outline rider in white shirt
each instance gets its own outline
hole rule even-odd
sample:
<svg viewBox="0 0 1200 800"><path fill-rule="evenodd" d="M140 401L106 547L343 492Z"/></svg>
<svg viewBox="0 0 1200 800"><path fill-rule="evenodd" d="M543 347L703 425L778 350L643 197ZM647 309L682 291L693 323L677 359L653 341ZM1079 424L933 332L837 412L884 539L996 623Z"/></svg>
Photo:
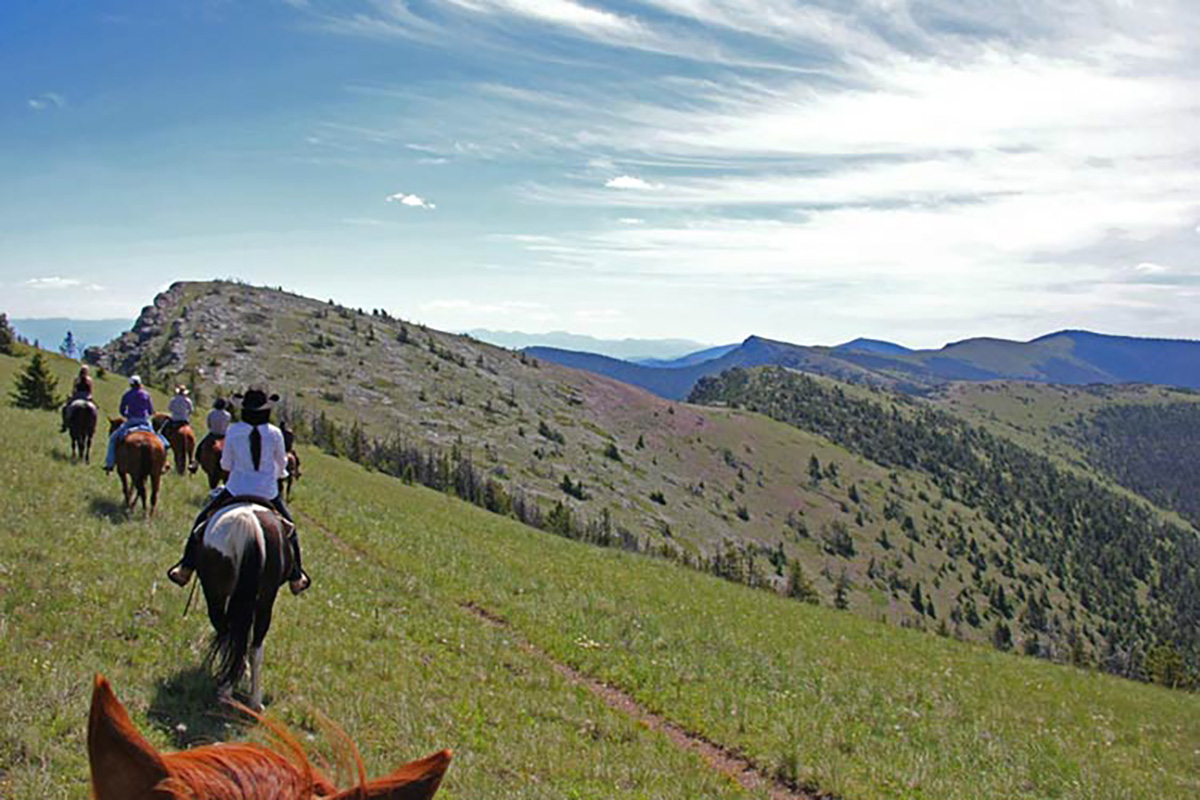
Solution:
<svg viewBox="0 0 1200 800"><path fill-rule="evenodd" d="M294 594L303 591L312 583L301 567L299 543L293 520L279 492L279 481L287 477L286 452L282 431L269 422L270 409L278 399L278 395L267 396L262 390L253 389L240 396L243 421L231 424L226 434L220 467L230 473L225 487L212 498L196 519L180 562L169 570L168 577L180 586L187 585L195 568L205 523L212 513L238 498L252 497L269 503L290 525L288 539L293 551L294 570L287 578Z"/></svg>

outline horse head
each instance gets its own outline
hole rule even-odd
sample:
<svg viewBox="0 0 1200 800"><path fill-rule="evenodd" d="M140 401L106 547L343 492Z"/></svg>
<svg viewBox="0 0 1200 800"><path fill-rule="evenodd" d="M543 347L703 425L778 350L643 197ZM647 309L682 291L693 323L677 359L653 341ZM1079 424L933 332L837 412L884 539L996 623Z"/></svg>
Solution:
<svg viewBox="0 0 1200 800"><path fill-rule="evenodd" d="M386 776L340 792L308 762L298 744L281 730L272 728L283 739L289 753L285 754L254 744L209 745L177 753L160 753L139 733L103 675L95 676L87 739L94 800L179 800L186 798L240 797L249 800L273 798L280 800L353 800L426 800L435 794L452 757L448 749L408 764Z"/></svg>

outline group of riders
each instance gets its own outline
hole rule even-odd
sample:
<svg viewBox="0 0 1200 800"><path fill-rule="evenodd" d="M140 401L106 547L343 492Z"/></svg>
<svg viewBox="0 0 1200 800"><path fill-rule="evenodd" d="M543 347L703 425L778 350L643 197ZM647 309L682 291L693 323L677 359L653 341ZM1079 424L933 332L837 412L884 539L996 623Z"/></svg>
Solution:
<svg viewBox="0 0 1200 800"><path fill-rule="evenodd" d="M195 452L219 439L224 439L219 468L228 473L224 486L214 492L196 518L189 533L182 559L168 570L168 579L180 586L186 586L196 569L206 523L215 512L236 502L249 501L269 506L284 520L293 557L293 570L285 579L295 595L308 588L312 580L302 568L299 542L294 520L284 502L280 484L288 476L287 455L292 448L292 432L271 423L271 412L280 397L252 387L241 394L233 394L232 402L218 398L207 416L208 433ZM168 405L170 420L158 431L153 426L154 409L152 399L138 375L129 378L130 389L121 398L119 409L124 421L109 437L104 470L111 473L115 465L117 445L132 431L155 432L162 440L165 449L170 447L167 437L173 429L189 424L194 408L187 386L178 386ZM89 367L84 365L73 383L72 393L63 409L63 431L67 428L70 405L77 401L93 402L93 384ZM233 409L240 412L241 421L233 422Z"/></svg>

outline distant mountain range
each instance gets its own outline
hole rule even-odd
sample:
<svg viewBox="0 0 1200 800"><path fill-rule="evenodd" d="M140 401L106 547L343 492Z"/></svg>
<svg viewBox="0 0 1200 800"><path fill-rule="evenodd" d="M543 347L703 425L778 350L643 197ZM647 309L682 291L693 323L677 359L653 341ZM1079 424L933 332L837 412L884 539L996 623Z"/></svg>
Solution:
<svg viewBox="0 0 1200 800"><path fill-rule="evenodd" d="M65 338L67 331L71 332L81 352L83 347L104 345L131 328L133 324L133 319L117 319L83 320L64 318L28 318L24 319L10 319L10 323L17 334L32 342L36 341L45 349L56 350Z"/></svg>
<svg viewBox="0 0 1200 800"><path fill-rule="evenodd" d="M703 351L674 361L652 365L631 363L598 355L544 347L527 348L526 352L538 358L604 375L644 388L669 399L685 399L699 378L717 374L732 367L778 365L870 385L918 393L957 379L969 381L1015 379L1064 384L1150 383L1200 389L1200 341L1148 339L1067 330L1049 334L1027 342L988 338L975 338L953 343L936 350L909 350L893 343L860 339L833 347L802 346L753 336L734 348ZM715 357L702 359L704 353L716 353Z"/></svg>
<svg viewBox="0 0 1200 800"><path fill-rule="evenodd" d="M660 366L660 362L706 352L707 344L685 339L646 339L628 338L616 340L603 339L560 331L541 333L530 333L484 329L471 329L464 334L480 341L516 350L540 346L593 353L630 361L648 361Z"/></svg>

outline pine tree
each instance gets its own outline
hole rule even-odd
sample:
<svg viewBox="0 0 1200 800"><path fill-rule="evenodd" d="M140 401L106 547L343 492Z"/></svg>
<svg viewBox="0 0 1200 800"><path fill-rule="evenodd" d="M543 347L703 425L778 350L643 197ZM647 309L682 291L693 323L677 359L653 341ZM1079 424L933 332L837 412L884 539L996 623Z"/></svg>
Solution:
<svg viewBox="0 0 1200 800"><path fill-rule="evenodd" d="M66 357L74 360L78 358L78 347L72 332L68 329L63 341L59 347L59 353Z"/></svg>
<svg viewBox="0 0 1200 800"><path fill-rule="evenodd" d="M792 560L789 564L787 582L787 596L808 603L816 605L820 602L819 595L817 591L804 573L802 566L798 560Z"/></svg>
<svg viewBox="0 0 1200 800"><path fill-rule="evenodd" d="M1007 651L1012 649L1013 643L1011 631L1007 624L1002 621L998 621L994 629L992 636L992 643L995 648L1002 651Z"/></svg>
<svg viewBox="0 0 1200 800"><path fill-rule="evenodd" d="M809 467L810 485L815 488L819 485L822 473L820 462L815 454L810 457Z"/></svg>
<svg viewBox="0 0 1200 800"><path fill-rule="evenodd" d="M848 592L851 587L851 583L844 569L839 575L835 582L834 607L840 610L845 610L849 608L848 596Z"/></svg>
<svg viewBox="0 0 1200 800"><path fill-rule="evenodd" d="M15 334L8 322L7 315L0 312L0 354L9 355L15 355L14 347L16 340Z"/></svg>
<svg viewBox="0 0 1200 800"><path fill-rule="evenodd" d="M17 378L17 388L11 395L14 405L20 408L53 410L59 408L60 402L56 396L57 380L50 373L41 354L35 352L25 372Z"/></svg>

